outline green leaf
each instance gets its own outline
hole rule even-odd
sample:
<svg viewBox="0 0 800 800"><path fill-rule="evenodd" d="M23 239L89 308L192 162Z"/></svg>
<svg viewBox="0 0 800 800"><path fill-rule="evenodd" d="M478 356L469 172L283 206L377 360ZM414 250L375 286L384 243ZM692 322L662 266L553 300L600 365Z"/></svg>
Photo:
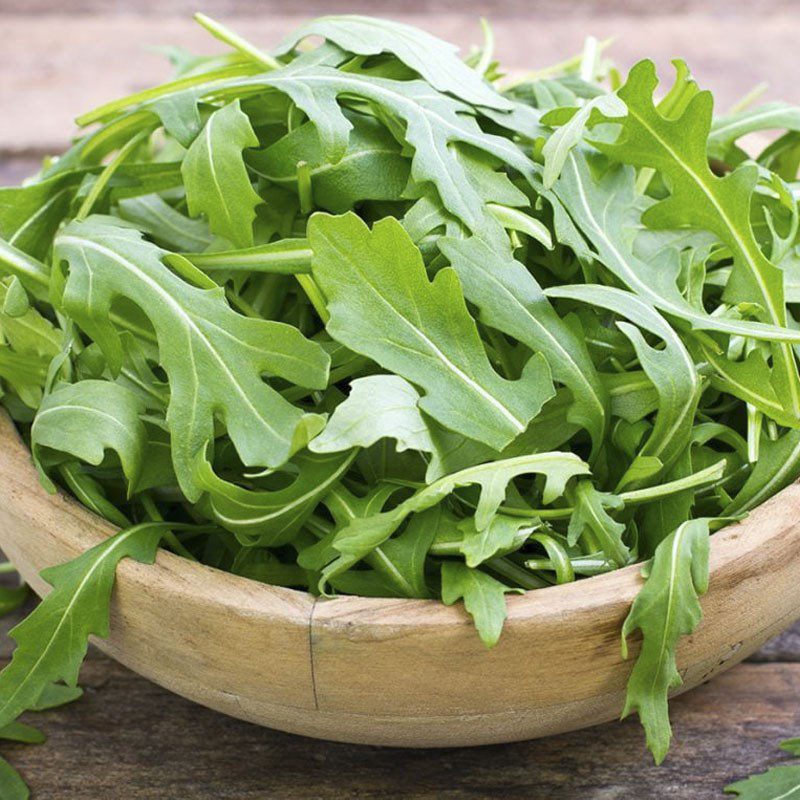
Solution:
<svg viewBox="0 0 800 800"><path fill-rule="evenodd" d="M70 204L84 172L65 172L50 179L37 181L25 186L0 188L0 235L10 245L40 260L45 259L51 247L54 235L68 212Z"/></svg>
<svg viewBox="0 0 800 800"><path fill-rule="evenodd" d="M735 794L742 800L789 800L800 796L800 765L786 765L771 768L765 772L726 786L724 792Z"/></svg>
<svg viewBox="0 0 800 800"><path fill-rule="evenodd" d="M29 595L29 590L26 584L18 587L0 587L0 617L6 616L23 605Z"/></svg>
<svg viewBox="0 0 800 800"><path fill-rule="evenodd" d="M505 594L511 592L520 594L521 590L507 586L479 569L474 569L454 560L442 563L442 601L447 605L452 605L463 598L465 608L472 618L480 638L487 648L494 647L498 642L507 614Z"/></svg>
<svg viewBox="0 0 800 800"><path fill-rule="evenodd" d="M663 760L669 747L671 732L667 704L669 690L680 686L682 681L675 662L676 646L681 636L693 633L703 615L698 598L705 593L708 585L709 519L696 519L684 523L658 546L653 560L646 570L646 581L633 603L622 629L622 656L627 658L627 639L637 629L641 631L643 639L641 648L628 682L626 701L622 714L623 718L636 710L647 735L647 742L657 764Z"/></svg>
<svg viewBox="0 0 800 800"><path fill-rule="evenodd" d="M658 349L648 344L640 331L627 323L618 322L617 326L631 342L642 367L650 379L659 397L659 411L652 432L617 487L618 491L627 485L639 483L642 465L655 458L662 467L669 467L689 444L700 391L700 382L694 363L680 337L655 309L634 295L619 289L597 285L556 286L545 292L550 297L576 300L610 310L629 319L643 330L655 334L664 341L665 348Z"/></svg>
<svg viewBox="0 0 800 800"><path fill-rule="evenodd" d="M761 339L791 342L797 340L798 332L784 327L709 315L686 300L678 288L676 268L669 261L641 259L634 251L636 232L641 225L642 201L635 192L635 172L620 165L609 166L600 176L595 176L596 158L577 147L569 155L553 191L593 247L597 258L619 280L633 292L664 313L687 321L697 330L712 330Z"/></svg>
<svg viewBox="0 0 800 800"><path fill-rule="evenodd" d="M473 518L466 519L458 526L464 534L458 549L464 556L467 567L476 567L499 553L505 553L519 548L538 525L535 520L497 514L483 531L477 529Z"/></svg>
<svg viewBox="0 0 800 800"><path fill-rule="evenodd" d="M782 270L771 263L762 252L753 231L751 219L751 202L758 176L758 169L752 165L740 167L722 177L715 176L708 164L707 149L713 102L709 92L696 92L679 116L666 118L656 108L652 100L657 81L653 62L642 61L632 69L626 83L617 93L627 107L626 116L609 118L621 127L620 137L614 144L598 143L600 149L613 158L632 165L654 168L668 181L670 195L647 210L643 218L644 224L657 229L689 227L713 232L726 246L733 256L733 269L724 296L730 302L756 304L765 323L784 328L787 322ZM775 388L790 413L800 417L800 378L792 348L787 343L772 346Z"/></svg>
<svg viewBox="0 0 800 800"><path fill-rule="evenodd" d="M62 680L69 686L75 687L80 665L85 655L90 634L106 638L109 631L109 603L117 564L123 557L131 557L143 563L152 563L159 542L165 530L175 526L169 523L147 523L130 528L99 544L69 563L42 571L42 578L54 588L27 618L12 629L10 635L17 644L11 661L0 673L0 728L12 722L24 711L36 706L42 694L53 682Z"/></svg>
<svg viewBox="0 0 800 800"><path fill-rule="evenodd" d="M289 52L303 39L309 36L322 36L348 52L366 56L389 52L418 73L439 91L451 93L467 102L499 109L509 109L512 104L484 82L481 75L458 58L456 47L419 29L403 23L357 15L338 15L320 17L299 27L278 46L276 53L281 55Z"/></svg>
<svg viewBox="0 0 800 800"><path fill-rule="evenodd" d="M222 526L236 534L238 540L245 546L274 547L287 543L303 525L318 503L341 478L355 456L355 451L342 454L299 454L289 465L297 474L286 487L269 491L248 489L226 481L217 476L209 463L204 460L198 463L195 478L198 486L209 494L209 515Z"/></svg>
<svg viewBox="0 0 800 800"><path fill-rule="evenodd" d="M181 166L189 212L192 216L205 215L213 232L224 237L238 247L247 247L254 245L253 228L256 206L263 202L252 187L242 155L244 149L258 146L259 142L246 115L235 101L214 112L208 119L202 131L189 148Z"/></svg>
<svg viewBox="0 0 800 800"><path fill-rule="evenodd" d="M38 461L46 460L41 449L45 448L72 456L96 466L103 462L106 450L113 450L118 456L130 490L134 487L140 476L147 439L146 429L140 418L145 408L143 401L135 394L120 384L99 380L86 380L73 384L65 384L45 396L38 410L31 431L31 442L34 455Z"/></svg>
<svg viewBox="0 0 800 800"><path fill-rule="evenodd" d="M571 390L573 403L567 418L586 428L591 435L595 448L599 447L604 437L609 399L580 334L556 314L536 280L522 264L473 236L466 240L447 238L438 240L438 247L449 260L461 281L465 297L479 309L481 321L526 345L546 358L554 380L561 382Z"/></svg>
<svg viewBox="0 0 800 800"><path fill-rule="evenodd" d="M573 495L574 510L570 519L568 531L569 544L574 546L587 529L593 534L605 556L617 566L623 566L630 562L631 554L622 537L626 529L625 525L614 520L606 509L619 510L624 506L624 502L616 495L599 492L589 480L577 481Z"/></svg>
<svg viewBox="0 0 800 800"><path fill-rule="evenodd" d="M305 339L296 328L284 323L246 318L232 311L225 301L222 289L208 290L194 288L172 273L162 262L165 252L141 239L137 231L114 224L106 218L94 217L68 225L57 238L55 251L59 260L70 264L58 302L104 350L112 367L119 367L122 354L118 332L107 316L115 297L127 297L148 315L159 343L159 360L170 379L170 398L167 419L172 434L173 458L177 477L188 497L196 499L200 491L193 476L194 463L214 436L214 415L219 412L243 462L248 466L279 466L323 427L321 418L290 405L260 377L265 371L305 386L323 388L326 384L329 359L320 346Z"/></svg>
<svg viewBox="0 0 800 800"><path fill-rule="evenodd" d="M317 214L309 222L308 236L314 253L312 272L328 300L331 318L326 327L333 338L424 389L419 405L421 409L445 426L499 449L521 434L553 392L547 362L541 357L530 359L519 382L502 379L490 366L474 323L467 310L455 271L442 269L430 283L421 256L400 224L390 217L375 224L371 231L355 214L333 217Z"/></svg>
<svg viewBox="0 0 800 800"><path fill-rule="evenodd" d="M347 148L341 159L333 163L329 159L314 125L308 122L291 131L267 148L250 152L245 160L253 173L274 184L296 191L298 176L298 163L305 162L311 182L314 205L333 213L342 213L367 200L382 200L393 201L402 195L409 179L410 161L401 151L401 147L384 126L372 118L354 114L347 117L353 126L349 136Z"/></svg>
<svg viewBox="0 0 800 800"><path fill-rule="evenodd" d="M394 375L373 375L352 381L350 395L334 411L323 432L308 445L313 452L326 453L346 450L356 447L368 447L384 437L395 439L398 453L408 449L423 452L433 452L433 444L428 426L418 407L420 396L414 387L401 377Z"/></svg>
<svg viewBox="0 0 800 800"><path fill-rule="evenodd" d="M567 482L575 476L589 473L589 467L574 454L556 452L517 457L474 466L441 478L425 486L391 510L355 519L336 534L332 545L341 555L323 570L322 584L351 566L392 536L409 515L435 506L459 487L477 484L481 489L474 517L475 527L480 532L488 528L500 508L512 479L521 475L536 474L546 477L541 499L547 505L564 494Z"/></svg>
<svg viewBox="0 0 800 800"><path fill-rule="evenodd" d="M28 800L30 793L28 788L19 774L5 759L0 758L0 800Z"/></svg>
<svg viewBox="0 0 800 800"><path fill-rule="evenodd" d="M121 199L118 204L118 212L121 218L136 225L142 231L148 234L160 245L172 250L195 252L205 250L210 244L212 240L207 223L202 220L193 220L183 215L156 194L148 194L135 197Z"/></svg>
<svg viewBox="0 0 800 800"><path fill-rule="evenodd" d="M725 516L734 516L750 510L771 497L800 477L800 430L789 430L773 442L767 435L762 435L759 447L759 457L750 476L732 501L721 513Z"/></svg>
<svg viewBox="0 0 800 800"><path fill-rule="evenodd" d="M8 724L0 728L0 739L27 744L40 744L46 741L46 737L41 731L34 727L17 721Z"/></svg>

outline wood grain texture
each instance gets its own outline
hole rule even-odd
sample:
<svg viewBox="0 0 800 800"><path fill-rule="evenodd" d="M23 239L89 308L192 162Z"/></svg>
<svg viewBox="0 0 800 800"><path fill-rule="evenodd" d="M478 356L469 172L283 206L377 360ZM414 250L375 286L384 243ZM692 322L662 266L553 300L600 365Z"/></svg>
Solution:
<svg viewBox="0 0 800 800"><path fill-rule="evenodd" d="M632 719L541 740L476 748L425 751L367 747L314 740L262 728L215 713L170 694L103 657L88 662L81 674L86 696L71 706L44 714L27 715L25 720L41 726L50 739L42 746L3 745L2 752L22 771L34 790L35 800L430 800L721 800L721 786L786 759L776 748L780 739L800 730L798 705L787 700L800 694L800 665L745 664L672 703L675 743L664 765L655 768L645 750L639 724Z"/></svg>
<svg viewBox="0 0 800 800"><path fill-rule="evenodd" d="M612 719L620 713L632 661L623 661L618 638L622 623L642 583L638 565L580 582L509 597L509 617L497 648L485 650L462 606L446 607L437 601L343 598L319 601L305 593L267 586L192 563L162 551L153 567L126 560L119 565L111 610L111 637L98 646L133 670L182 695L227 714L291 732L344 741L411 747L462 746L514 741L572 730ZM743 522L717 533L712 539L710 590L703 599L704 620L695 634L682 640L677 657L686 690L737 662L796 619L800 611L800 485L793 485L762 506ZM39 484L28 453L7 417L0 418L0 545L39 595L48 588L37 574L45 567L67 561L112 533L114 529L63 494L49 496Z"/></svg>
<svg viewBox="0 0 800 800"><path fill-rule="evenodd" d="M3 43L0 58L0 153L62 152L74 131L72 119L98 104L167 79L170 71L162 56L147 47L160 44L181 45L200 52L215 52L221 47L173 3L158 3L158 22L128 12L114 16L0 16ZM685 56L703 86L714 90L722 111L763 80L771 84L765 98L800 102L800 86L796 81L795 47L800 35L800 15L795 6L771 4L739 3L720 14L693 8L689 13L624 15L617 3L593 4L591 11L545 15L520 0L517 15L492 15L497 39L497 54L506 68L518 71L548 66L580 50L587 34L617 39L610 54L624 68L644 57L654 58L666 79L671 79L670 58ZM420 25L464 47L481 40L477 15L449 7L432 17L419 12L421 5L392 3L389 16ZM311 13L306 7L282 5L280 12L271 5L249 17L220 13L224 22L262 46L270 47ZM382 9L369 1L370 10L381 13ZM653 8L664 9L663 4L648 4Z"/></svg>

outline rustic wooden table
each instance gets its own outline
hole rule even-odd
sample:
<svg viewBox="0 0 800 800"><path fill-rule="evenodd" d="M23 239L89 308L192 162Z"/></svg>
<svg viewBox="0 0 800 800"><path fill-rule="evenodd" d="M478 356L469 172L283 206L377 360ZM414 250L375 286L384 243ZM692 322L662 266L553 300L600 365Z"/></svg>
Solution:
<svg viewBox="0 0 800 800"><path fill-rule="evenodd" d="M81 676L86 695L76 704L35 717L50 739L44 746L3 745L2 751L26 776L37 800L221 800L393 798L502 798L594 800L682 798L692 800L721 797L722 785L780 761L779 740L800 733L800 624L739 667L672 703L676 742L664 766L652 767L637 721L629 720L543 740L474 749L411 751L320 742L257 727L219 715L162 690L92 650ZM623 66L647 54L664 66L673 55L685 55L704 84L716 90L724 107L764 78L772 83L767 96L800 101L795 65L796 44L800 36L800 12L792 1L701 0L693 4L664 0L653 15L653 4L632 0L616 3L582 0L560 5L552 0L466 0L461 10L439 0L403 2L354 0L338 3L338 9L372 10L419 23L464 45L477 38L476 14L488 10L495 22L499 55L512 69L545 66L579 49L584 35L617 36L614 55ZM91 0L55 4L50 0L0 0L0 185L14 183L35 170L39 156L62 149L73 116L95 104L162 78L166 72L155 54L141 50L145 44L172 43L209 48L204 34L174 12L191 11L185 1L117 4ZM303 17L331 4L318 0L302 0L288 17L277 0L208 0L203 9L238 27L230 9L248 18L239 20L239 29L262 44L273 42ZM20 614L0 623L0 666L9 659L12 643L5 634Z"/></svg>

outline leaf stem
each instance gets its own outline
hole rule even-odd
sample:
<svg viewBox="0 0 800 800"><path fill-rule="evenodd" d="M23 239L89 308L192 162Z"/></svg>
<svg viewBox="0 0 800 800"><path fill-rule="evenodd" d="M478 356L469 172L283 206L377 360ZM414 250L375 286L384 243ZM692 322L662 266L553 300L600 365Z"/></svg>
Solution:
<svg viewBox="0 0 800 800"><path fill-rule="evenodd" d="M220 23L202 13L198 12L194 16L195 21L215 37L269 70L279 70L284 65L272 56L262 51L246 40Z"/></svg>

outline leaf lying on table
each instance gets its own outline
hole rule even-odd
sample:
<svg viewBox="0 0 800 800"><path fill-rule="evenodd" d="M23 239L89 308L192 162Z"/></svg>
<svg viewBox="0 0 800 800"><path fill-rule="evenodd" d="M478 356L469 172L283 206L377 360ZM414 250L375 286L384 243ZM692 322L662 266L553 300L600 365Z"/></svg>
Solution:
<svg viewBox="0 0 800 800"><path fill-rule="evenodd" d="M800 764L791 764L772 767L765 772L726 786L724 792L735 794L742 800L788 800L800 794ZM799 739L789 739L781 743L781 748L795 756L800 756Z"/></svg>
<svg viewBox="0 0 800 800"><path fill-rule="evenodd" d="M328 16L302 25L270 53L200 15L197 20L231 48L222 57L180 56L175 79L108 103L78 118L87 133L22 186L0 190L0 400L30 444L44 480L57 484L124 532L72 563L46 573L57 585L39 609L16 630L18 653L0 679L0 724L11 723L20 711L68 698L74 681L89 632L104 632L115 564L124 554L151 560L158 542L184 557L254 580L310 591L462 603L486 645L496 644L506 618L506 594L580 580L639 561L648 577L624 625L624 646L639 631L643 640L630 680L626 713L637 710L657 761L670 745L667 693L679 683L678 642L697 625L708 577L709 523L747 512L800 477L800 379L796 354L800 292L800 111L777 103L713 118L711 99L679 61L673 86L659 92L654 67L643 61L623 80L589 47L584 57L518 80L503 78L490 41L461 61L455 47L407 25L353 15ZM755 156L747 153L745 135L777 126L784 132Z"/></svg>

